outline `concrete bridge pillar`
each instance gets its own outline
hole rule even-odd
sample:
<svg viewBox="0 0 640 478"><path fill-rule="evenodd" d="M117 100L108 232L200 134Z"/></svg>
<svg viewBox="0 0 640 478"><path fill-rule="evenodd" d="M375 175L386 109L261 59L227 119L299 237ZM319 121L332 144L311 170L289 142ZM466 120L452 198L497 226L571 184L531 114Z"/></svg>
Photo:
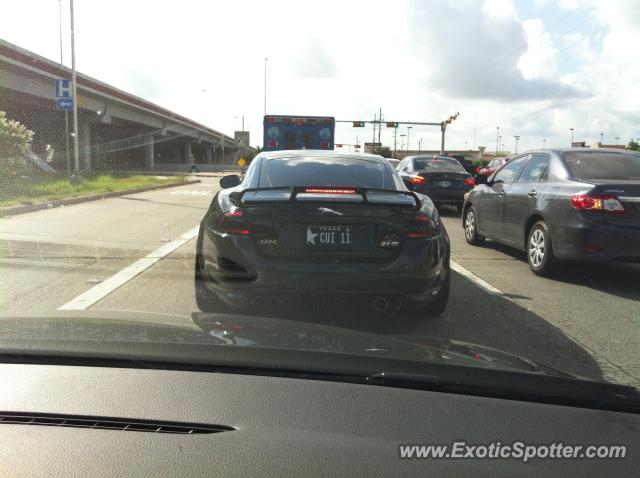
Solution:
<svg viewBox="0 0 640 478"><path fill-rule="evenodd" d="M145 168L151 170L155 169L155 162L154 157L155 159L154 148L154 136L149 136L145 141L144 145L145 159Z"/></svg>
<svg viewBox="0 0 640 478"><path fill-rule="evenodd" d="M79 138L78 136L79 149L80 169L83 169L87 171L91 171L92 167L91 156L91 142L90 125L88 120L84 120L79 122Z"/></svg>

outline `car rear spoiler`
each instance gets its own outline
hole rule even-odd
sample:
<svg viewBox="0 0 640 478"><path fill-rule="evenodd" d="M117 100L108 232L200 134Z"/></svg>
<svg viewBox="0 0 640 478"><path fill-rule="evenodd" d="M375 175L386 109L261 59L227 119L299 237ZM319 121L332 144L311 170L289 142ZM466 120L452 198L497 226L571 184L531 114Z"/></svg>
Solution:
<svg viewBox="0 0 640 478"><path fill-rule="evenodd" d="M410 191L397 191L385 189L365 188L331 187L323 186L309 187L297 187L253 188L231 193L229 197L233 203L239 206L257 204L292 202L327 202L351 204L384 205L419 208L420 202L416 194Z"/></svg>

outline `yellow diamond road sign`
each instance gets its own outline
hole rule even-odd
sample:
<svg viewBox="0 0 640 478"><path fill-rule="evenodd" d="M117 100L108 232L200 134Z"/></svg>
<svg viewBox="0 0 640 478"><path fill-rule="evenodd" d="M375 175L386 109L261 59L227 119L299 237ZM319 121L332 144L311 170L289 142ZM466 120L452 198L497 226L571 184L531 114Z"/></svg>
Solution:
<svg viewBox="0 0 640 478"><path fill-rule="evenodd" d="M244 158L240 158L237 162L239 166L243 167L246 163L245 159Z"/></svg>

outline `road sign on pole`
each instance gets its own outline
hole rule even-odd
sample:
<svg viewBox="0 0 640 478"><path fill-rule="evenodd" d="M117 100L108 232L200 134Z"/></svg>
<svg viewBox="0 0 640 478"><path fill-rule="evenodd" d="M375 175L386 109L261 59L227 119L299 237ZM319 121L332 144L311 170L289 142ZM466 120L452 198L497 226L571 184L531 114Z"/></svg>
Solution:
<svg viewBox="0 0 640 478"><path fill-rule="evenodd" d="M57 79L55 83L56 91L56 105L58 111L71 111L73 108L73 98L71 90L71 81L64 79Z"/></svg>

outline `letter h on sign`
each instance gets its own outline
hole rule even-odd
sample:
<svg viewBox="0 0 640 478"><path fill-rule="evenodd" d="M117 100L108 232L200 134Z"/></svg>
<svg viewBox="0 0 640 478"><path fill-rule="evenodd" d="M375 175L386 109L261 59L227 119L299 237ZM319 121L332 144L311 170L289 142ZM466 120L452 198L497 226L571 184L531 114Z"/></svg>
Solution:
<svg viewBox="0 0 640 478"><path fill-rule="evenodd" d="M56 98L71 98L71 91L70 80L58 79L56 82Z"/></svg>

